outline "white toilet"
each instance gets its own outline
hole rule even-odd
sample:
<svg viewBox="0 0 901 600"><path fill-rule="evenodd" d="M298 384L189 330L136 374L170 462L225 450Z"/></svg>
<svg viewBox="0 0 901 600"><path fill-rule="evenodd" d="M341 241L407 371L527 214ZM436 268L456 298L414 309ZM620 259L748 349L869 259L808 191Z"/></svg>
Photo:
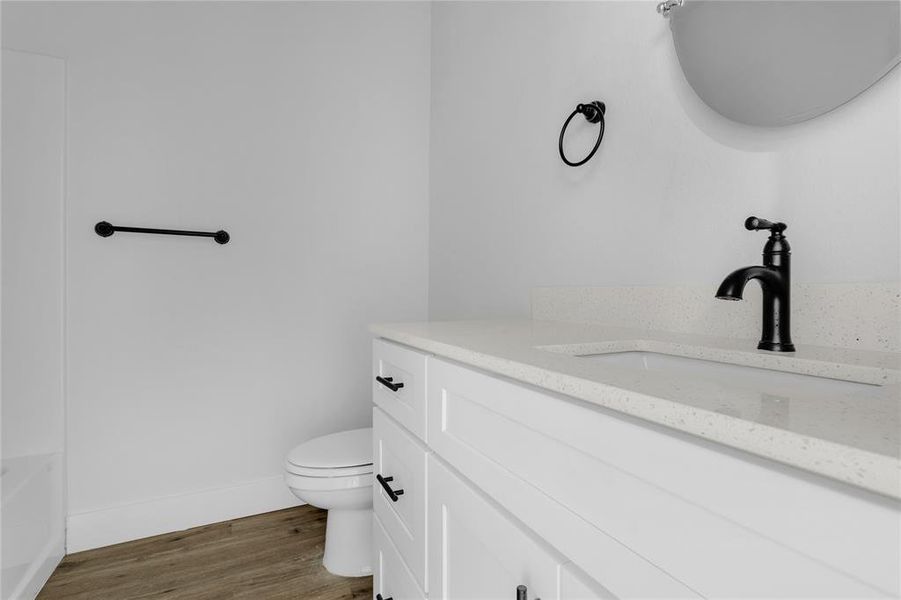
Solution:
<svg viewBox="0 0 901 600"><path fill-rule="evenodd" d="M312 439L294 448L287 457L285 478L288 486L297 497L311 505L328 510L323 564L330 573L350 577L372 575L371 543L372 539L372 428L366 428L341 432Z"/></svg>

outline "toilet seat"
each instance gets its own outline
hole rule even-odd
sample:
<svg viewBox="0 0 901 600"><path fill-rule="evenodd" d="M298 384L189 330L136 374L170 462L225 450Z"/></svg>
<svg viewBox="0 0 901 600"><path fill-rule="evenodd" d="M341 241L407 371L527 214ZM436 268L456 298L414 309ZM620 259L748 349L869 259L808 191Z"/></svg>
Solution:
<svg viewBox="0 0 901 600"><path fill-rule="evenodd" d="M327 478L366 475L373 473L373 464L367 464L348 467L332 468L321 468L311 467L294 464L288 461L286 464L286 472L300 476L320 478Z"/></svg>
<svg viewBox="0 0 901 600"><path fill-rule="evenodd" d="M350 477L371 474L373 470L372 461L372 428L365 428L340 432L315 438L297 446L288 455L286 462L287 473L305 477L320 478Z"/></svg>
<svg viewBox="0 0 901 600"><path fill-rule="evenodd" d="M372 473L342 477L310 477L286 472L284 477L288 487L297 490L327 492L336 492L356 489L357 488L371 488L374 479Z"/></svg>

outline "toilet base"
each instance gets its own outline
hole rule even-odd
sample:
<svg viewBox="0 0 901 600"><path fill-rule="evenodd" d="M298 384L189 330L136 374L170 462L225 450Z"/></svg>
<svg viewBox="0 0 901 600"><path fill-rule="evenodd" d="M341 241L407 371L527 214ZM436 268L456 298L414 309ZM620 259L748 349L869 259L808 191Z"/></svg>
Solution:
<svg viewBox="0 0 901 600"><path fill-rule="evenodd" d="M336 575L348 577L368 576L372 574L372 508L365 509L332 509L328 511L323 565L328 571Z"/></svg>

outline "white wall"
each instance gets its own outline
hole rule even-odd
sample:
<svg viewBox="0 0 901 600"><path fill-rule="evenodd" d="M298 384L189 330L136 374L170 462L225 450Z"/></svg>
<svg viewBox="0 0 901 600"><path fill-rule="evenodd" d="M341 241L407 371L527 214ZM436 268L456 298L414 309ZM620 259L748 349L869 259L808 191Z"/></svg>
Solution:
<svg viewBox="0 0 901 600"><path fill-rule="evenodd" d="M70 551L286 505L292 501L280 478L286 451L309 437L370 423L368 322L423 319L427 311L429 6L422 3L3 3L3 46L53 54L68 59L69 461ZM117 234L107 240L94 235L93 225L101 220L127 225L229 230L233 241L222 247L208 240Z"/></svg>
<svg viewBox="0 0 901 600"><path fill-rule="evenodd" d="M899 280L899 69L851 103L830 114L790 128L763 131L731 123L708 109L686 85L674 53L667 21L655 13L655 0L627 2L440 2L432 10L430 314L433 319L528 314L530 287L572 285L716 284L732 269L758 262L766 235L744 231L743 220L750 214L786 221L793 250L793 277L796 282L852 282ZM577 103L597 99L607 102L607 127L604 142L595 158L582 168L567 168L557 156L557 137L563 121ZM569 148L577 157L596 130L577 120Z"/></svg>

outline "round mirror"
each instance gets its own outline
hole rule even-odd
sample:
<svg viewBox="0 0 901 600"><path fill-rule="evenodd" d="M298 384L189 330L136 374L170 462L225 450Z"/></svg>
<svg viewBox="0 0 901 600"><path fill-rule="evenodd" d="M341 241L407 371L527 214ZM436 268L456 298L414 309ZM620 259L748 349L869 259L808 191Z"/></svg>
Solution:
<svg viewBox="0 0 901 600"><path fill-rule="evenodd" d="M810 119L844 104L871 86L901 61L901 0L686 0L667 12L677 55L687 81L706 104L729 119L756 126L782 126Z"/></svg>

